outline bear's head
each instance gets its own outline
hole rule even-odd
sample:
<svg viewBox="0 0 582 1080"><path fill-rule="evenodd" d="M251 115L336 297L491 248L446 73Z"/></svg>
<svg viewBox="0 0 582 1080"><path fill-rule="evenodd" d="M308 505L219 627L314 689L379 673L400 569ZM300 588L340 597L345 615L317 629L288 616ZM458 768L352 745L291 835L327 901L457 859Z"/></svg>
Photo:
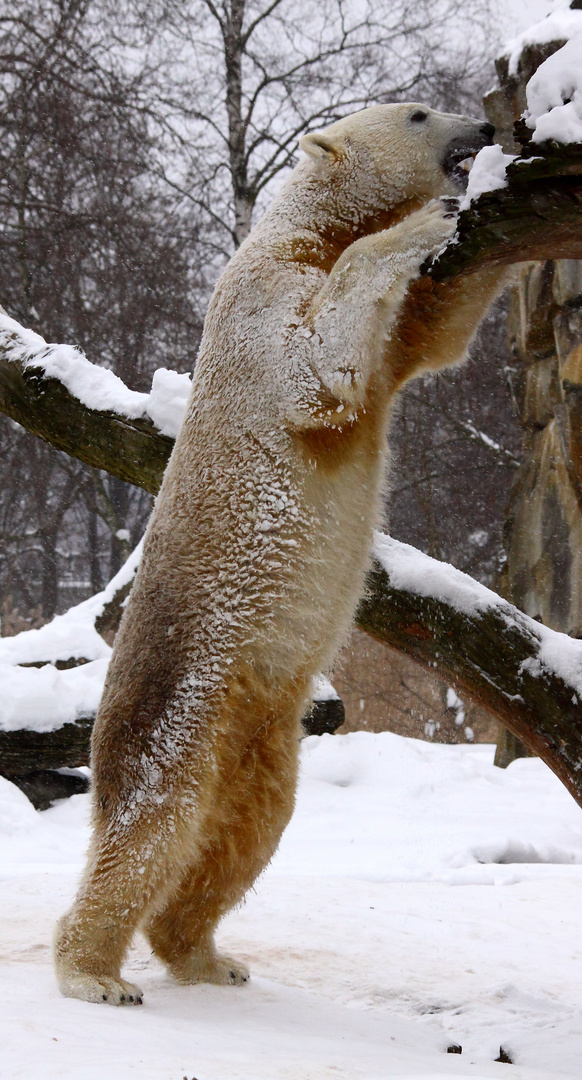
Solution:
<svg viewBox="0 0 582 1080"><path fill-rule="evenodd" d="M310 133L301 139L300 146L311 160L311 167L339 196L342 189L349 193L350 203L367 212L387 210L405 202L413 201L419 204L440 196L459 194L466 185L470 161L481 148L492 143L494 126L484 121L459 115L441 113L417 102L373 106L339 120L320 132Z"/></svg>

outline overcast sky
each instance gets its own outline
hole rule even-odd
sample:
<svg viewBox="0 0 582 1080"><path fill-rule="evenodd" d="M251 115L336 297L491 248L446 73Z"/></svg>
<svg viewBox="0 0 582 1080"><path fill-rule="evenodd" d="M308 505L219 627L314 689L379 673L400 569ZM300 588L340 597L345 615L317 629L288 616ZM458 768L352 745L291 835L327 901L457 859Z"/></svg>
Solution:
<svg viewBox="0 0 582 1080"><path fill-rule="evenodd" d="M500 6L506 22L506 31L509 37L514 36L534 23L542 19L554 9L553 0L501 0Z"/></svg>

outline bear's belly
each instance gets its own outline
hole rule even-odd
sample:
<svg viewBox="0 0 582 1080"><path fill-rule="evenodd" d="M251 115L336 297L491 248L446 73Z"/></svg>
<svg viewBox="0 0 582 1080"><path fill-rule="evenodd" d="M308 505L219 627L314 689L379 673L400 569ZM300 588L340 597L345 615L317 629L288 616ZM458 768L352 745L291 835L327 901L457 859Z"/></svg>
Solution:
<svg viewBox="0 0 582 1080"><path fill-rule="evenodd" d="M307 671L313 674L330 665L347 629L363 587L373 530L378 524L384 460L376 438L353 454L344 456L337 468L322 467L313 459L306 463L303 449L290 439L263 438L232 447L226 455L215 442L206 446L200 429L189 453L189 470L176 461L180 484L161 496L152 533L158 533L155 558L148 573L149 550L144 559L144 574L171 581L179 563L179 594L175 594L176 619L186 627L190 671L207 670L209 653L225 677L238 660L249 664L267 680L285 681ZM208 472L208 460L213 461L212 476Z"/></svg>

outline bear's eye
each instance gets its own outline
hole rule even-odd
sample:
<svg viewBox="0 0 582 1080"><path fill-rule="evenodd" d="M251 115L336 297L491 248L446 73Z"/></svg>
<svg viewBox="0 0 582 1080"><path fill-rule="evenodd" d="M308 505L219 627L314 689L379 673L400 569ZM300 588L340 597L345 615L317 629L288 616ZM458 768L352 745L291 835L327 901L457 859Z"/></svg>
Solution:
<svg viewBox="0 0 582 1080"><path fill-rule="evenodd" d="M428 114L421 110L416 110L410 117L410 121L414 123L421 123L427 120Z"/></svg>

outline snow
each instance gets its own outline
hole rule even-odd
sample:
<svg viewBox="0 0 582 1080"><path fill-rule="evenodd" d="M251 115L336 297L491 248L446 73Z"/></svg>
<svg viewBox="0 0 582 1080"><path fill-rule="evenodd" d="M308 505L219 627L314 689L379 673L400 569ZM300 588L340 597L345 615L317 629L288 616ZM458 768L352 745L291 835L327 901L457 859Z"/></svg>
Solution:
<svg viewBox="0 0 582 1080"><path fill-rule="evenodd" d="M321 674L314 679L313 692L313 701L339 700L339 696L332 684L326 676Z"/></svg>
<svg viewBox="0 0 582 1080"><path fill-rule="evenodd" d="M485 147L477 154L469 175L467 190L460 204L460 210L464 210L483 193L503 188L507 185L506 170L508 165L515 160L515 155L504 154L501 145L496 144Z"/></svg>
<svg viewBox="0 0 582 1080"><path fill-rule="evenodd" d="M190 375L167 369L158 369L153 375L152 388L147 406L147 414L161 433L176 438L184 417L190 394L192 384Z"/></svg>
<svg viewBox="0 0 582 1080"><path fill-rule="evenodd" d="M59 380L71 394L87 407L99 411L110 411L134 420L148 416L162 434L175 438L182 422L191 387L191 376L160 368L154 373L151 394L146 394L130 390L112 371L90 362L79 349L71 345L49 344L39 334L24 328L0 309L0 348L6 358L22 363L24 368L39 368L45 376Z"/></svg>
<svg viewBox="0 0 582 1080"><path fill-rule="evenodd" d="M62 671L47 663L41 667L25 668L0 664L0 678L2 689L0 700L0 730L9 731L25 728L39 732L49 732L82 717L91 717L96 713L102 692L109 659L98 659L83 665Z"/></svg>
<svg viewBox="0 0 582 1080"><path fill-rule="evenodd" d="M577 34L582 33L582 10L570 10L569 5L570 0L559 0L555 10L544 19L535 23L507 43L504 48L503 53L509 59L509 74L517 75L519 58L524 48L529 45L542 45L561 40L566 41Z"/></svg>
<svg viewBox="0 0 582 1080"><path fill-rule="evenodd" d="M125 971L145 989L145 1005L129 1011L59 997L50 967L50 941L54 922L73 896L88 839L88 796L76 796L41 814L34 811L19 789L0 779L0 1076L12 1079L42 1074L44 1080L193 1080L440 1080L443 1076L465 1080L555 1080L579 1077L582 1040L579 988L582 864L582 814L564 788L538 759L520 759L503 772L492 765L493 747L432 745L388 734L309 737L302 745L302 769L296 811L275 858L244 906L224 920L218 943L250 964L252 977L248 987L178 986L168 978L141 938L132 949ZM495 1063L502 1044L517 1064ZM454 1042L464 1047L460 1056L444 1052Z"/></svg>
<svg viewBox="0 0 582 1080"><path fill-rule="evenodd" d="M559 51L551 55L537 70L529 81L526 89L527 103L527 124L533 131L532 142L540 142L549 139L562 143L582 143L582 11L578 11L581 18L578 31Z"/></svg>
<svg viewBox="0 0 582 1080"><path fill-rule="evenodd" d="M0 637L0 678L2 686L0 701L0 730L28 729L45 732L56 729L79 718L93 716L99 704L111 649L96 630L94 624L116 592L133 579L143 549L141 542L102 592L77 605L39 629L28 630L12 637ZM84 659L90 662L68 670L58 670L53 666L58 660ZM43 667L18 667L18 665L39 664Z"/></svg>
<svg viewBox="0 0 582 1080"><path fill-rule="evenodd" d="M538 657L540 668L534 673L539 676L543 676L544 670L551 670L572 687L582 701L582 642L565 634L560 634L541 624L537 624L541 642Z"/></svg>
<svg viewBox="0 0 582 1080"><path fill-rule="evenodd" d="M525 117L528 125L532 130L532 143L550 140L566 144L582 142L582 10L570 10L568 0L559 0L553 12L520 34L507 44L504 51L508 58L510 74L517 75L520 55L526 46L565 41L565 45L541 64L530 80L526 88L527 106Z"/></svg>
<svg viewBox="0 0 582 1080"><path fill-rule="evenodd" d="M464 614L471 615L492 607L511 607L500 596L450 564L431 558L415 548L377 531L374 535L373 553L387 572L393 586L420 596L432 597L450 605L456 610Z"/></svg>

